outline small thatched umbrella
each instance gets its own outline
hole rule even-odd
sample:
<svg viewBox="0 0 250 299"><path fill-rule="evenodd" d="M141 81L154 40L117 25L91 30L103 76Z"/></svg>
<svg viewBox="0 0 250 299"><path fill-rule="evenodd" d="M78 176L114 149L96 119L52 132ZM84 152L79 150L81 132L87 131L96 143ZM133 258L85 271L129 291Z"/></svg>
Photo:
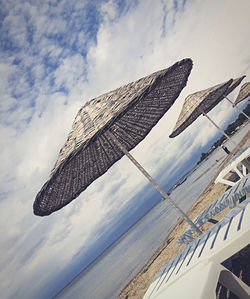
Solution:
<svg viewBox="0 0 250 299"><path fill-rule="evenodd" d="M170 136L168 136L172 138L178 135L184 130L191 124L202 114L229 140L234 143L237 148L241 149L241 147L230 138L207 114L211 110L227 95L235 88L238 86L245 76L236 79L235 80L231 79L225 83L219 84L213 87L195 93L188 96L185 100L180 114L174 129ZM245 159L243 164L250 170L249 162Z"/></svg>
<svg viewBox="0 0 250 299"><path fill-rule="evenodd" d="M238 78L234 79L228 88L224 95L225 97L229 94L237 87L241 84L242 80L247 76L244 75Z"/></svg>
<svg viewBox="0 0 250 299"><path fill-rule="evenodd" d="M183 131L190 125L202 114L208 118L218 129L218 126L208 117L207 113L215 107L223 98L228 89L231 85L233 81L231 78L230 80L226 82L192 94L187 97L184 102L183 107L173 131L169 137L172 138L177 136Z"/></svg>
<svg viewBox="0 0 250 299"><path fill-rule="evenodd" d="M231 91L239 85L245 77L245 75L243 76L238 78L234 80L233 81L232 83L225 94L225 98L232 104L232 107L236 107L237 111L238 110L250 120L249 116L241 109L240 108L236 106L240 101L242 101L247 98L250 94L250 82L243 84L237 97L234 103L227 97L227 95L232 92Z"/></svg>
<svg viewBox="0 0 250 299"><path fill-rule="evenodd" d="M235 106L236 105L240 102L244 100L248 97L250 96L250 82L246 82L248 83L243 84L235 101L233 105Z"/></svg>
<svg viewBox="0 0 250 299"><path fill-rule="evenodd" d="M48 215L55 211L60 209L72 201L96 179L103 174L118 160L125 154L135 165L150 181L155 187L199 233L198 229L184 213L131 155L128 151L132 149L149 133L152 128L172 105L175 101L186 84L187 80L192 68L192 59L185 59L168 68L157 72L98 97L90 101L81 108L76 117L71 131L65 144L61 150L57 161L48 181L44 185L39 193L38 193L33 206L35 214L41 216Z"/></svg>

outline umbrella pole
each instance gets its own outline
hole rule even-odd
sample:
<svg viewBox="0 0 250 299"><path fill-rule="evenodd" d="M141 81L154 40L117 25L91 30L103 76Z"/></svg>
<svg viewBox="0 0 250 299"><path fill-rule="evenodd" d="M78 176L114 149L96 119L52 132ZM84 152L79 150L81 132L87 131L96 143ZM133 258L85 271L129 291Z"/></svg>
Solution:
<svg viewBox="0 0 250 299"><path fill-rule="evenodd" d="M139 170L153 185L158 192L166 199L169 201L169 202L177 211L189 224L200 236L202 233L200 230L191 220L175 203L168 195L160 186L149 174L139 163L127 150L119 141L114 135L113 132L108 131L111 136L111 137L116 144L119 148L129 159Z"/></svg>
<svg viewBox="0 0 250 299"><path fill-rule="evenodd" d="M205 112L201 111L205 117L206 117L213 123L215 127L219 130L225 135L227 139L231 141L232 143L236 145L236 148L239 148L237 149L242 150L242 148L232 140L233 139L229 137L219 126L215 123L214 122ZM242 164L249 170L250 170L250 164L248 160L247 159L243 159L245 160L242 160Z"/></svg>
<svg viewBox="0 0 250 299"><path fill-rule="evenodd" d="M237 106L236 104L235 106L232 107L234 107L238 109L245 117L247 117L248 120L250 120L249 116L242 110L238 107ZM227 97L225 97L229 102L233 105L233 102Z"/></svg>
<svg viewBox="0 0 250 299"><path fill-rule="evenodd" d="M223 130L209 117L205 112L201 110L202 114L218 129L228 140L232 142L235 146L241 150L241 147L235 142L226 134L224 130Z"/></svg>

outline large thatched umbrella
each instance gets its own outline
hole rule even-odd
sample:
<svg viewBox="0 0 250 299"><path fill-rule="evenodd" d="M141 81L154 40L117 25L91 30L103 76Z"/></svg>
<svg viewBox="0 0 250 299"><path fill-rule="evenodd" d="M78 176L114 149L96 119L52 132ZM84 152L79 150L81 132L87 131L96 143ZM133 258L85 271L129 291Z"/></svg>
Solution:
<svg viewBox="0 0 250 299"><path fill-rule="evenodd" d="M232 90L238 86L245 77L245 75L234 80L233 81L232 83L225 94L225 98L232 104L232 107L236 107L236 109L240 111L244 116L250 120L249 116L241 109L237 106L236 105L241 101L242 101L247 98L250 94L250 82L243 84L237 97L234 103L230 100L227 96Z"/></svg>
<svg viewBox="0 0 250 299"><path fill-rule="evenodd" d="M48 215L55 211L60 209L72 201L96 179L104 173L118 160L125 154L135 165L150 181L155 187L181 214L193 227L194 225L169 197L166 193L128 152L132 149L149 133L152 128L172 105L179 95L181 91L185 86L192 67L192 59L185 59L166 69L162 70L110 92L96 98L87 103L81 108L76 117L71 131L66 142L61 150L57 161L48 181L44 185L36 197L33 208L36 215L43 216Z"/></svg>
<svg viewBox="0 0 250 299"><path fill-rule="evenodd" d="M217 85L201 91L194 93L186 97L180 114L176 124L173 131L169 137L172 138L178 135L183 131L197 119L202 114L208 118L211 122L212 120L208 117L207 113L215 107L223 98L229 87L232 87L233 79L231 79L228 81Z"/></svg>
<svg viewBox="0 0 250 299"><path fill-rule="evenodd" d="M238 104L240 102L244 100L248 97L250 96L250 82L246 82L248 83L243 84L236 99L234 103L234 106Z"/></svg>

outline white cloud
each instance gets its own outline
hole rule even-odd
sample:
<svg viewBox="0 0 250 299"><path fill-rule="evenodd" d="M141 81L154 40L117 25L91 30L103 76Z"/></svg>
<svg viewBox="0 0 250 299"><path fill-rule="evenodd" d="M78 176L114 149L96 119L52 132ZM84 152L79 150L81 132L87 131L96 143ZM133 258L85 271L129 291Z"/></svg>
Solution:
<svg viewBox="0 0 250 299"><path fill-rule="evenodd" d="M86 66L83 57L79 54L77 54L71 57L66 57L59 66L54 73L55 79L56 77L55 82L58 87L63 84L67 89L73 89L79 80L81 81L81 84L83 84L85 78L84 77L84 73Z"/></svg>
<svg viewBox="0 0 250 299"><path fill-rule="evenodd" d="M117 15L117 6L115 2L112 0L102 4L101 9L101 13L102 13L105 20L107 22L114 20Z"/></svg>
<svg viewBox="0 0 250 299"><path fill-rule="evenodd" d="M21 25L25 23L24 17L21 15L10 15L6 17L3 22L3 27L5 27L6 32L8 36L9 41L13 43L15 47L19 47L19 48L28 46L27 45L26 35L27 36L26 26L23 26Z"/></svg>

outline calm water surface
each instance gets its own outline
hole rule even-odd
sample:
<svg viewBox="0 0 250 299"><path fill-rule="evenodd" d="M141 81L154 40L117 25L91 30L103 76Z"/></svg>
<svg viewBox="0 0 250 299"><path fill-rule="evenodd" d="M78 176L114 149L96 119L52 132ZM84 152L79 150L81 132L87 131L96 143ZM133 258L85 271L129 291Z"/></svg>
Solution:
<svg viewBox="0 0 250 299"><path fill-rule="evenodd" d="M167 201L162 201L145 216L125 234L110 248L89 267L85 270L64 289L57 297L60 298L112 299L117 297L121 291L153 254L167 236L172 227L176 224L178 218L173 210L169 205ZM171 198L184 210L188 210L209 183L216 173L221 163L226 158L226 154L221 148L217 148L210 156L207 160L202 162L200 166L191 173L185 182L177 188L171 194ZM238 143L249 129L249 125L239 131L233 138ZM225 145L230 149L234 148L228 141Z"/></svg>

